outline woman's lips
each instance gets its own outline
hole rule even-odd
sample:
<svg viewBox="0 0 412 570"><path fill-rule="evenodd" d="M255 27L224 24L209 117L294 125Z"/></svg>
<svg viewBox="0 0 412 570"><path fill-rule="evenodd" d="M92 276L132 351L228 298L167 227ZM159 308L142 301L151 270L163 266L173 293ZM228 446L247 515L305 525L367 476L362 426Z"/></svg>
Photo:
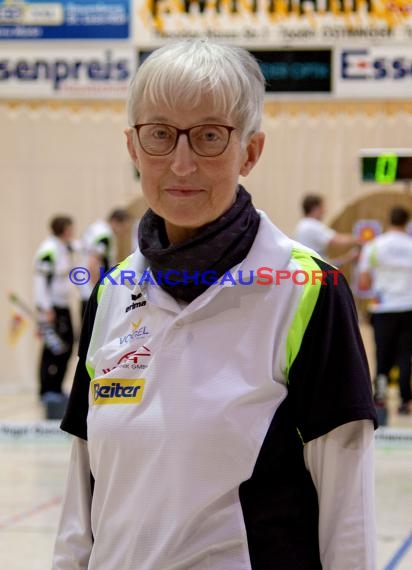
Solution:
<svg viewBox="0 0 412 570"><path fill-rule="evenodd" d="M204 191L202 189L182 188L165 188L166 192L171 195L177 197L187 198L192 197L198 195Z"/></svg>

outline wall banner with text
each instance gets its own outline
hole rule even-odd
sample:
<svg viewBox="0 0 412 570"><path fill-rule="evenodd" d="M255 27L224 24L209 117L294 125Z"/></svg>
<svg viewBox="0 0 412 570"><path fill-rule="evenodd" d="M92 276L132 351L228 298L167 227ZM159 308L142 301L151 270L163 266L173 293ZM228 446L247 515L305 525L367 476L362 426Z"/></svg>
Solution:
<svg viewBox="0 0 412 570"><path fill-rule="evenodd" d="M331 50L324 49L320 50L252 50L252 54L258 61L266 81L266 93L302 94L315 93L330 94L332 79L332 61Z"/></svg>
<svg viewBox="0 0 412 570"><path fill-rule="evenodd" d="M383 98L387 99L402 98L410 99L412 92L412 46L400 45L398 46L382 46L337 48L334 52L334 93L336 97L347 98Z"/></svg>
<svg viewBox="0 0 412 570"><path fill-rule="evenodd" d="M129 83L135 72L137 56L135 50L131 47L118 48L106 47L99 48L92 46L81 48L51 50L45 46L37 49L16 48L8 52L4 49L0 56L0 98L31 99L35 98L70 99L97 99L124 100L126 96Z"/></svg>
<svg viewBox="0 0 412 570"><path fill-rule="evenodd" d="M105 40L120 40L129 38L130 0L20 0L15 2L11 0L0 0L0 40L68 40L92 40L96 39Z"/></svg>
<svg viewBox="0 0 412 570"><path fill-rule="evenodd" d="M260 49L268 47L295 45L308 46L322 45L333 46L337 44L354 43L358 45L368 45L375 43L412 42L412 3L408 0L191 0L135 0L133 17L135 41L139 48L153 47L171 39L201 37L210 37L234 44Z"/></svg>
<svg viewBox="0 0 412 570"><path fill-rule="evenodd" d="M331 94L332 75L332 52L328 49L320 49L316 50L248 50L257 60L265 79L266 94L304 94L312 93ZM139 51L138 61L139 65L152 53L153 49Z"/></svg>

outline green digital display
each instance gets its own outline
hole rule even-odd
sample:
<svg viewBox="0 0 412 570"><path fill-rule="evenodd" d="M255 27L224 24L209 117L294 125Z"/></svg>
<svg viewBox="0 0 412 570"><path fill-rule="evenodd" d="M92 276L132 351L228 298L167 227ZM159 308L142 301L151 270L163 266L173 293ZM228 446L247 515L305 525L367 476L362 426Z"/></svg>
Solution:
<svg viewBox="0 0 412 570"><path fill-rule="evenodd" d="M361 155L361 177L363 182L373 182L379 184L389 184L400 181L412 181L412 150L408 155L403 152L397 152L389 149L380 151L375 154L370 152Z"/></svg>

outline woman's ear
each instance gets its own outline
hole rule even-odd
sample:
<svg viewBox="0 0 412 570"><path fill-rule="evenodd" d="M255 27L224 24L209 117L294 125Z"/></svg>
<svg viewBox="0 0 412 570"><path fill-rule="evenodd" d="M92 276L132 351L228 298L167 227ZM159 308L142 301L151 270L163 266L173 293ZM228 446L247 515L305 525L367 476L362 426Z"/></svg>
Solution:
<svg viewBox="0 0 412 570"><path fill-rule="evenodd" d="M258 161L261 155L264 146L265 136L264 132L258 132L253 134L249 140L245 150L244 159L241 165L240 171L240 175L247 176L253 168Z"/></svg>
<svg viewBox="0 0 412 570"><path fill-rule="evenodd" d="M127 143L127 148L130 156L133 162L137 169L139 169L139 162L134 142L135 139L134 130L133 128L128 128L124 130L124 134L126 135Z"/></svg>

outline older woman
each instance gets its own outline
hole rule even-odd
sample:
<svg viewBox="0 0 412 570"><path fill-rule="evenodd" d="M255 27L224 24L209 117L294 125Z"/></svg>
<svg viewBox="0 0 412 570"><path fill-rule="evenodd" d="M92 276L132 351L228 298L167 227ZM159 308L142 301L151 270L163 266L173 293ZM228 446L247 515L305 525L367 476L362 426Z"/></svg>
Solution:
<svg viewBox="0 0 412 570"><path fill-rule="evenodd" d="M260 129L265 83L257 63L245 50L203 41L186 41L159 48L141 65L131 86L128 104L130 126L126 131L128 151L140 173L142 189L149 206L139 225L139 248L95 289L87 310L79 351L79 362L63 429L74 435L67 489L54 554L53 570L273 570L371 570L375 569L372 454L375 413L371 395L370 380L351 295L343 278L316 255L283 235L264 214L253 207L250 196L238 182L239 175L247 176L258 161L265 141Z"/></svg>

